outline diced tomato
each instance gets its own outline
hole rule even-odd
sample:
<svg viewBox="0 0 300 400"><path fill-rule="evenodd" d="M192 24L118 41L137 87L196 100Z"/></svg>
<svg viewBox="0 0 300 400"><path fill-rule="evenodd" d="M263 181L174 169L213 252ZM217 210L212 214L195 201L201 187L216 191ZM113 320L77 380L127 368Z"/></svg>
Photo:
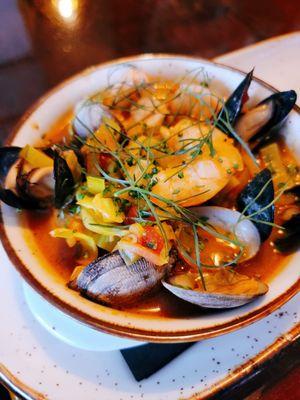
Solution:
<svg viewBox="0 0 300 400"><path fill-rule="evenodd" d="M126 217L124 223L127 224L131 224L135 222L135 218L138 218L138 209L136 205L131 205L128 210L126 214ZM151 221L155 221L154 215L153 217L152 215L150 216L143 219L145 219Z"/></svg>
<svg viewBox="0 0 300 400"><path fill-rule="evenodd" d="M149 226L150 227L144 227L145 231L139 240L139 242L142 246L150 248L153 252L160 253L163 248L164 244L164 241L161 235L157 232L157 228Z"/></svg>
<svg viewBox="0 0 300 400"><path fill-rule="evenodd" d="M138 217L138 209L136 205L131 205L128 210L126 214L126 217L124 223L127 224L131 224L135 222L136 221L133 219Z"/></svg>

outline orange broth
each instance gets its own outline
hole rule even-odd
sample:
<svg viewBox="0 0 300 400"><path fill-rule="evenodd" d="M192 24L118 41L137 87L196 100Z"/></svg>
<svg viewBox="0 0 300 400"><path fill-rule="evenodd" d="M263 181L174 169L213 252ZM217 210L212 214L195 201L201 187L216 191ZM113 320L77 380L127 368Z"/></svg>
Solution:
<svg viewBox="0 0 300 400"><path fill-rule="evenodd" d="M76 265L76 248L69 248L64 239L59 239L51 237L49 233L55 226L55 211L43 212L30 212L26 211L23 213L24 219L24 223L31 233L28 237L28 240L37 247L46 267L54 274L67 284L71 274ZM240 264L234 269L238 272L252 277L257 277L268 284L280 271L287 262L289 257L281 254L275 251L272 245L272 238L277 235L278 230L274 228L271 237L262 245L258 254L250 260ZM181 317L194 315L207 312L194 305L181 301L166 291L160 291L149 296L145 299L141 300L138 304L126 309L138 313L169 317ZM59 142L64 138L68 137L68 124L71 118L71 112L69 112L53 125L52 129L43 136L43 144L47 145ZM290 152L285 148L285 158Z"/></svg>

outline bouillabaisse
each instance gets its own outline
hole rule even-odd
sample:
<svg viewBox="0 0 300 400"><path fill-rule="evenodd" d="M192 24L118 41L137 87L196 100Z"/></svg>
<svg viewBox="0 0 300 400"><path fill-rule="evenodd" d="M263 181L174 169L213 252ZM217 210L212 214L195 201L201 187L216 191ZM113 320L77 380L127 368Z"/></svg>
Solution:
<svg viewBox="0 0 300 400"><path fill-rule="evenodd" d="M2 148L0 155L3 172L0 196L3 201L14 207L25 210L25 216L32 231L50 235L48 241L57 242L52 258L61 248L68 249L61 264L68 263L66 275L69 287L94 300L113 307L135 307L156 291L167 291L186 301L207 308L224 308L240 306L267 292L266 281L271 274L266 265L266 259L273 267L284 259L283 253L292 252L291 241L296 249L299 240L295 222L299 217L298 190L299 167L276 133L297 100L294 91L276 93L250 109L247 106L247 91L252 79L251 71L230 97L224 100L210 90L210 82L202 68L172 81L148 76L135 69L125 82L111 86L78 104L69 117L67 123L46 135L39 147Z"/></svg>

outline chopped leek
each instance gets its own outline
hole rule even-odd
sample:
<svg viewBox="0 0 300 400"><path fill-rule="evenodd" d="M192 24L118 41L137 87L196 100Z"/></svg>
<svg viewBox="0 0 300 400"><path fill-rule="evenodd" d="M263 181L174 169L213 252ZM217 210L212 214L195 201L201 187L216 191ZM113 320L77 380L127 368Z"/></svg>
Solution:
<svg viewBox="0 0 300 400"><path fill-rule="evenodd" d="M95 239L97 246L110 252L113 251L114 247L116 246L117 242L119 239L110 235L106 235L94 234Z"/></svg>
<svg viewBox="0 0 300 400"><path fill-rule="evenodd" d="M43 152L29 145L26 145L20 152L20 157L30 163L33 167L38 168L49 167L53 167L53 160Z"/></svg>
<svg viewBox="0 0 300 400"><path fill-rule="evenodd" d="M282 157L281 156L279 147L277 143L272 143L262 148L260 151L261 156L265 164L271 171L275 189L276 191L282 188L283 185L285 185L286 189L291 188L294 184L294 183L287 171L287 170L282 161Z"/></svg>
<svg viewBox="0 0 300 400"><path fill-rule="evenodd" d="M112 198L106 198L100 197L102 196L98 194L94 196L93 203L96 211L98 211L102 216L104 222L109 223L121 223L124 221L125 217L124 213L119 211L119 209L117 205Z"/></svg>
<svg viewBox="0 0 300 400"><path fill-rule="evenodd" d="M103 192L105 188L105 181L103 178L91 176L88 175L87 178L87 189L89 193L94 194L94 195L99 194L103 195Z"/></svg>
<svg viewBox="0 0 300 400"><path fill-rule="evenodd" d="M108 236L121 237L127 234L128 230L121 227L115 226L117 227L106 226L103 222L99 221L99 215L92 210L88 210L87 208L82 207L81 210L81 218L85 228L93 232L103 235Z"/></svg>
<svg viewBox="0 0 300 400"><path fill-rule="evenodd" d="M96 218L98 223L121 223L124 221L125 217L124 213L120 211L117 205L112 198L103 198L101 194L99 193L93 197L89 196L85 196L77 201L77 204L87 209L95 212L98 218Z"/></svg>
<svg viewBox="0 0 300 400"><path fill-rule="evenodd" d="M84 233L65 228L56 228L50 232L50 236L57 238L62 238L66 239L67 242L70 247L72 247L77 243L79 242L83 248L84 249L88 251L89 255L96 257L98 253L97 247L94 238Z"/></svg>

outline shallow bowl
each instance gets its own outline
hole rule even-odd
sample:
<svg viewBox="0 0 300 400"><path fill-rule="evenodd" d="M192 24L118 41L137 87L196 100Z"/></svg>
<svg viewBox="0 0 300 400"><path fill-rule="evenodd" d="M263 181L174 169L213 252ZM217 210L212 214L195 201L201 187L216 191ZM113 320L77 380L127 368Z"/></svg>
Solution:
<svg viewBox="0 0 300 400"><path fill-rule="evenodd" d="M124 337L155 342L171 342L194 341L230 332L249 324L267 315L283 304L299 291L299 276L300 252L296 253L290 257L284 267L269 284L269 293L244 307L224 311L200 313L196 316L180 318L165 318L145 315L112 309L92 302L82 297L78 293L68 289L63 281L52 274L46 266L46 259L41 255L35 242L31 241L29 247L28 236L30 232L22 227L19 214L13 209L3 204L1 206L2 220L0 231L2 242L13 264L27 282L48 301L76 319L96 329ZM80 100L104 88L109 84L119 82L128 71L129 67L133 65L152 75L158 75L170 78L181 76L194 69L203 67L211 80L211 87L224 96L230 94L244 77L244 73L235 69L200 59L182 56L156 55L143 55L114 61L90 68L65 81L42 97L23 117L10 138L7 144L21 146L35 143L51 126ZM287 143L299 162L300 156L300 112L298 107L294 107L281 131ZM259 79L254 79L249 90L249 95L252 103L262 99L277 91Z"/></svg>

